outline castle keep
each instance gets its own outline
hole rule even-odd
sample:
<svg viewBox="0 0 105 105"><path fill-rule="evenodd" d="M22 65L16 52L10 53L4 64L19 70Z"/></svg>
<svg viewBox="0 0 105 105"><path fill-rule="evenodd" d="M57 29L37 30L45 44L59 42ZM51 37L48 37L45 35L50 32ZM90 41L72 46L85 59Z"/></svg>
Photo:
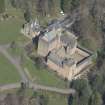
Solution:
<svg viewBox="0 0 105 105"><path fill-rule="evenodd" d="M47 58L46 63L51 70L53 70L57 72L58 74L59 75L66 79L71 80L77 76L80 72L92 63L91 59L91 53L88 51L82 48L79 48L77 42L77 37L73 34L62 28L58 29L53 28L53 29L44 33L44 35L39 38L38 49L37 53L38 51L39 56L45 57Z"/></svg>
<svg viewBox="0 0 105 105"><path fill-rule="evenodd" d="M52 25L51 25L47 28L41 33L41 29L39 25L36 21L31 23L26 24L24 28L22 29L22 33L31 38L35 38L38 37L38 43L37 54L41 57L45 58L46 64L52 70L56 72L57 72L58 75L66 79L71 80L77 78L82 72L86 70L87 67L92 64L92 53L86 49L79 46L78 45L77 39L78 39L74 34L67 30L68 27L65 26L69 26L64 24L68 22L66 22L63 20L61 22L59 21L56 23ZM61 23L62 25L62 26L60 25Z"/></svg>

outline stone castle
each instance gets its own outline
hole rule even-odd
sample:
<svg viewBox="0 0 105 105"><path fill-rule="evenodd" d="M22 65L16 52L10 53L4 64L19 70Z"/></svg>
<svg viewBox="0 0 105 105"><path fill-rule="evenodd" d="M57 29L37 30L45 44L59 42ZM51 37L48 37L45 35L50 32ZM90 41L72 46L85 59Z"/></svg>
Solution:
<svg viewBox="0 0 105 105"><path fill-rule="evenodd" d="M28 32L30 32L26 35L30 34L31 35L30 38L34 37L39 36L37 52L37 54L41 57L45 58L46 63L49 68L54 71L58 73L57 74L65 79L70 80L74 79L79 74L83 71L90 65L92 64L92 53L86 49L79 46L78 45L77 40L78 38L72 33L67 30L63 27L58 27L56 28L55 26L49 30L47 30L39 35L40 31L35 31L36 29L38 30L38 27L33 29L36 25L36 22L31 29L31 30L28 27ZM33 30L32 33L30 31Z"/></svg>

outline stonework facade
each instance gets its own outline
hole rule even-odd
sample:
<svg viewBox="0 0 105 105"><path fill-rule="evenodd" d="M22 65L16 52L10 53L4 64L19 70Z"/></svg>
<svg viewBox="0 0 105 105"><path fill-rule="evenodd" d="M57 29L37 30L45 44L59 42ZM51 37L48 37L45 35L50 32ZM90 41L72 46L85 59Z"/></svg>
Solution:
<svg viewBox="0 0 105 105"><path fill-rule="evenodd" d="M41 29L39 23L37 19L34 21L32 21L23 25L23 28L21 29L21 33L28 37L28 38L33 39L31 38L35 37L40 34Z"/></svg>
<svg viewBox="0 0 105 105"><path fill-rule="evenodd" d="M66 79L71 80L84 69L92 63L91 57L91 53L84 49L79 48L77 42L77 37L73 34L65 30L61 29L58 33L57 30L53 29L51 31L47 32L43 36L39 38L38 48L38 52L39 56L46 57L47 59L46 63L49 67L52 70L56 72L57 72L58 75L61 76Z"/></svg>
<svg viewBox="0 0 105 105"><path fill-rule="evenodd" d="M73 34L65 29L64 27L60 27L59 23L57 26L56 24L49 26L41 35L41 30L39 24L35 21L27 24L25 24L25 25L21 32L25 35L32 39L34 36L34 39L37 35L38 39L37 54L41 57L45 58L46 63L49 68L54 71L57 72L58 75L66 79L71 80L73 79L84 70L85 70L85 68L92 64L92 53L86 49L79 47L78 46L77 37Z"/></svg>

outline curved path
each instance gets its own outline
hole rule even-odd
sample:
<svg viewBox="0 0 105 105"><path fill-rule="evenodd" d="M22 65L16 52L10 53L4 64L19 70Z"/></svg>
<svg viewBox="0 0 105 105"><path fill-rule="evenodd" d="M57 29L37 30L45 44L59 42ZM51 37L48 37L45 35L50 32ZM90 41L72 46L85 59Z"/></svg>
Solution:
<svg viewBox="0 0 105 105"><path fill-rule="evenodd" d="M59 88L46 86L38 84L33 83L28 77L26 73L24 71L19 63L19 61L15 59L8 53L6 49L8 48L8 45L0 45L0 52L13 64L16 68L21 77L22 81L23 82L29 85L28 86L28 87L35 90L44 90L58 93L63 94L75 94L75 90L73 89L61 89ZM20 83L16 83L14 84L10 84L2 85L0 86L0 90L6 90L18 88L20 87Z"/></svg>
<svg viewBox="0 0 105 105"><path fill-rule="evenodd" d="M54 92L62 94L75 94L75 90L73 89L61 89L59 88L46 86L33 83L31 83L30 85L30 89L31 88L35 90L43 90L47 91Z"/></svg>
<svg viewBox="0 0 105 105"><path fill-rule="evenodd" d="M23 82L27 82L28 80L28 78L26 76L19 63L18 60L15 59L10 55L9 54L6 50L7 46L2 46L4 45L0 46L0 51L11 63L15 66L18 71L19 75L20 74L22 81Z"/></svg>
<svg viewBox="0 0 105 105"><path fill-rule="evenodd" d="M2 91L14 89L20 88L20 83L13 83L15 84L10 84L0 85L0 91Z"/></svg>

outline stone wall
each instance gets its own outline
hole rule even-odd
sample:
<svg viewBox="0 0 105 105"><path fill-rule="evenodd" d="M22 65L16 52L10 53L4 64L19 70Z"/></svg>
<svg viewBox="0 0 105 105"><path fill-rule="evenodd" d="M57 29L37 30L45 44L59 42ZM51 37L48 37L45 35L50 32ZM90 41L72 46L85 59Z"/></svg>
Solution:
<svg viewBox="0 0 105 105"><path fill-rule="evenodd" d="M61 77L65 78L69 80L71 80L76 76L74 75L78 75L79 72L80 74L80 72L91 64L92 64L92 57L90 56L86 57L82 60L82 61L77 64L75 64L70 67L63 65L65 66L61 67L50 60L48 58L47 64L52 70L57 72L59 76L63 76ZM81 50L82 54L84 54L86 53L83 53Z"/></svg>
<svg viewBox="0 0 105 105"><path fill-rule="evenodd" d="M57 37L55 40L50 43L49 44L49 51L51 51L56 48L56 49L60 47L60 43Z"/></svg>
<svg viewBox="0 0 105 105"><path fill-rule="evenodd" d="M76 48L76 51L81 55L85 57L89 56L89 53L88 53L84 51L79 48Z"/></svg>
<svg viewBox="0 0 105 105"><path fill-rule="evenodd" d="M38 52L37 50L38 55L43 56L45 57L48 53L48 49L49 47L48 43L44 40L40 38L38 44Z"/></svg>
<svg viewBox="0 0 105 105"><path fill-rule="evenodd" d="M91 56L84 59L84 60L77 64L77 68L78 72L79 72L85 68L86 67L90 65L91 63L92 65L92 60Z"/></svg>
<svg viewBox="0 0 105 105"><path fill-rule="evenodd" d="M47 63L48 67L52 69L53 71L57 72L57 74L65 79L72 80L74 75L75 75L76 65L74 65L70 67L64 65L64 67L61 67L50 60L48 59Z"/></svg>

